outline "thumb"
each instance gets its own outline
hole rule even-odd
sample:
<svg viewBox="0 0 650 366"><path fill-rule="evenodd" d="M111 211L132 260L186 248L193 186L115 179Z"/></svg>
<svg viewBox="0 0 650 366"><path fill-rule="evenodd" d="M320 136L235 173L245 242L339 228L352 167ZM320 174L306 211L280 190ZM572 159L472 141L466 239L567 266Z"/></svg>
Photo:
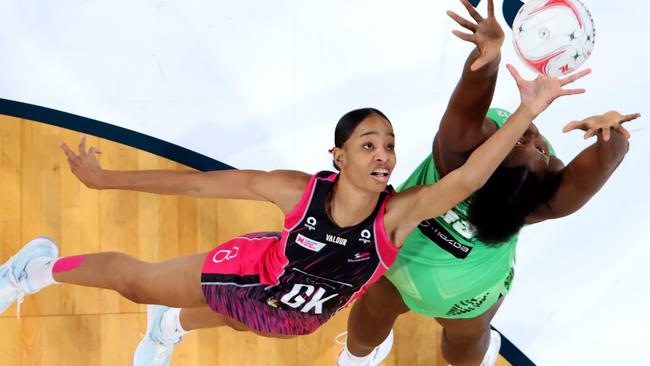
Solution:
<svg viewBox="0 0 650 366"><path fill-rule="evenodd" d="M562 131L565 133L573 130L578 129L582 126L582 121L572 121L563 127Z"/></svg>
<svg viewBox="0 0 650 366"><path fill-rule="evenodd" d="M481 67L485 66L486 62L483 56L480 57L474 61L470 67L470 70L473 71L479 70Z"/></svg>

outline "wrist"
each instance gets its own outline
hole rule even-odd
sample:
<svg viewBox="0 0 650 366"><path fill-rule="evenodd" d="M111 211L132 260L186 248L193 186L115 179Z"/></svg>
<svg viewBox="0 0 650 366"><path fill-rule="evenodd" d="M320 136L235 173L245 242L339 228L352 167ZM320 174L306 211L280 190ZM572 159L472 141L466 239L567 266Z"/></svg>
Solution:
<svg viewBox="0 0 650 366"><path fill-rule="evenodd" d="M473 71L470 66L480 58L481 54L477 46L472 52L467 59L465 64L463 73L463 77L468 80L481 80L494 78L498 74L501 58L501 54L500 49L496 54L491 60L481 67Z"/></svg>
<svg viewBox="0 0 650 366"><path fill-rule="evenodd" d="M518 107L515 112L516 113L520 115L525 119L530 121L531 122L540 114L535 108L531 108L531 106L521 103Z"/></svg>
<svg viewBox="0 0 650 366"><path fill-rule="evenodd" d="M628 139L620 132L612 128L604 127L609 129L610 135L609 139L606 142L603 136L603 128L599 129L596 133L597 139L597 143L601 144L622 145L629 145Z"/></svg>
<svg viewBox="0 0 650 366"><path fill-rule="evenodd" d="M597 142L594 144L597 150L598 162L602 167L611 169L617 167L620 163L629 149L629 142L622 134L617 131L612 131L609 140L605 141L601 133L598 133Z"/></svg>
<svg viewBox="0 0 650 366"><path fill-rule="evenodd" d="M110 189L111 187L111 172L106 170L100 169L95 175L93 187L94 188L99 190L104 189Z"/></svg>

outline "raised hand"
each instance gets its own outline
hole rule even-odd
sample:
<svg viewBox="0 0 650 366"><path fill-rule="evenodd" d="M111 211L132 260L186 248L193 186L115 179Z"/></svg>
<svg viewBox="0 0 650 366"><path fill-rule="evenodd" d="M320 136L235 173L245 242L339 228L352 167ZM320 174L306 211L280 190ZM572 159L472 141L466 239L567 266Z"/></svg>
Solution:
<svg viewBox="0 0 650 366"><path fill-rule="evenodd" d="M480 55L472 64L469 68L474 72L500 56L500 49L504 39L504 33L497 21L494 14L494 7L493 0L488 0L488 18L483 18L471 4L466 0L460 0L476 23L466 19L451 11L447 11L448 15L461 26L472 32L471 34L462 32L454 29L452 33L461 39L476 45Z"/></svg>
<svg viewBox="0 0 650 366"><path fill-rule="evenodd" d="M592 69L586 69L572 75L562 78L551 77L544 75L540 75L534 80L524 80L513 65L508 64L507 68L515 80L520 92L521 101L522 105L527 106L536 116L543 111L557 98L561 96L585 93L585 89L580 88L576 89L563 89L563 87L589 74Z"/></svg>
<svg viewBox="0 0 650 366"><path fill-rule="evenodd" d="M79 153L78 155L63 142L60 142L60 146L67 157L68 162L72 172L83 183L90 188L98 188L101 181L101 175L103 171L95 155L102 153L100 149L95 147L86 150L86 137L83 136L79 145Z"/></svg>
<svg viewBox="0 0 650 366"><path fill-rule="evenodd" d="M622 134L625 138L629 139L631 135L629 131L622 126L622 124L639 118L641 115L638 113L623 115L616 111L610 111L600 115L596 115L580 120L573 121L564 126L563 131L564 133L577 129L585 131L584 139L587 139L595 135L601 130L604 141L608 141L610 137L612 128Z"/></svg>

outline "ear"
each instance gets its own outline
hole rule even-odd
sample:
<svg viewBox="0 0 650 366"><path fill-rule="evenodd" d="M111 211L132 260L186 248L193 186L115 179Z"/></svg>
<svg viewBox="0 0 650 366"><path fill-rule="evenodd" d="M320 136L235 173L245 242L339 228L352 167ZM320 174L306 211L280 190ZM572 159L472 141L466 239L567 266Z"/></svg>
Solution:
<svg viewBox="0 0 650 366"><path fill-rule="evenodd" d="M335 148L333 152L333 158L336 164L339 168L340 170L345 164L345 152L343 149L339 148Z"/></svg>

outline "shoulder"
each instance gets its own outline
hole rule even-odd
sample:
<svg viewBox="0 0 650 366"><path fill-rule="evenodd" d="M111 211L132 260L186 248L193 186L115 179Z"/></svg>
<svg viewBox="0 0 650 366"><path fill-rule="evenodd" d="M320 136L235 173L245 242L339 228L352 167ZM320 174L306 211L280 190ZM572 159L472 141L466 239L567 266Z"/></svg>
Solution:
<svg viewBox="0 0 650 366"><path fill-rule="evenodd" d="M254 183L256 191L264 192L264 196L270 201L277 205L285 214L291 211L300 200L308 186L313 176L303 172L292 170L274 170L258 176Z"/></svg>

